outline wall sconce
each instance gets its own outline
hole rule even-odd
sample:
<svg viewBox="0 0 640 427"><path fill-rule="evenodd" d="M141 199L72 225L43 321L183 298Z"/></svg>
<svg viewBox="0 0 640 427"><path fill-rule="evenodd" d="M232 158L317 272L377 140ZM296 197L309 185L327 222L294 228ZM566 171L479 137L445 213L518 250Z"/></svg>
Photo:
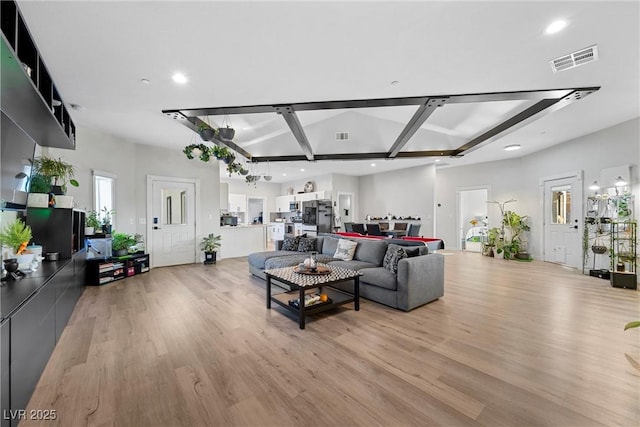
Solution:
<svg viewBox="0 0 640 427"><path fill-rule="evenodd" d="M616 179L615 184L616 187L620 187L628 185L627 184L627 182L620 176L619 175Z"/></svg>
<svg viewBox="0 0 640 427"><path fill-rule="evenodd" d="M600 188L600 187L597 181L594 181L589 187L590 190L599 190Z"/></svg>

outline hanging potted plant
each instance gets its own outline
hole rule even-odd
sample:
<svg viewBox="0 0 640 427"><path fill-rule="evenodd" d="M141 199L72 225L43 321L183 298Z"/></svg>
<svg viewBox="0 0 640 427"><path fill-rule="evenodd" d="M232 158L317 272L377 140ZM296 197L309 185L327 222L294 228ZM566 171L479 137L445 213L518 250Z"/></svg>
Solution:
<svg viewBox="0 0 640 427"><path fill-rule="evenodd" d="M206 123L203 122L198 126L197 131L201 138L205 141L210 141L215 138L216 134L216 130L212 128Z"/></svg>
<svg viewBox="0 0 640 427"><path fill-rule="evenodd" d="M219 249L221 245L221 236L219 235L209 234L208 236L203 238L201 242L201 250L203 250L205 254L204 264L216 264L216 259L217 249Z"/></svg>
<svg viewBox="0 0 640 427"><path fill-rule="evenodd" d="M230 141L234 138L235 134L235 130L231 127L231 122L228 116L225 116L223 119L222 125L219 127L218 132L220 138L224 140Z"/></svg>

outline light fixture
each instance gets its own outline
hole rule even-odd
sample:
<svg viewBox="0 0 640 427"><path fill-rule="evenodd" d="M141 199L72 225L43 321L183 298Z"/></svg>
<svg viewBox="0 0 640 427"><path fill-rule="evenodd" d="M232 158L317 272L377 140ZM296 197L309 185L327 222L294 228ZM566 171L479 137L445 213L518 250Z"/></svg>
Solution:
<svg viewBox="0 0 640 427"><path fill-rule="evenodd" d="M375 167L377 165L375 163L371 163L371 167Z"/></svg>
<svg viewBox="0 0 640 427"><path fill-rule="evenodd" d="M188 81L187 77L183 74L179 72L177 72L173 74L172 79L175 83L180 84L186 84Z"/></svg>
<svg viewBox="0 0 640 427"><path fill-rule="evenodd" d="M435 159L435 162L439 162L442 160L440 159Z"/></svg>
<svg viewBox="0 0 640 427"><path fill-rule="evenodd" d="M620 187L628 185L627 184L627 182L620 176L619 175L616 179L615 184L616 187Z"/></svg>
<svg viewBox="0 0 640 427"><path fill-rule="evenodd" d="M392 84L390 85L395 86L399 84L399 81L395 80L390 83Z"/></svg>
<svg viewBox="0 0 640 427"><path fill-rule="evenodd" d="M288 175L286 173L282 173L282 176L286 177Z"/></svg>
<svg viewBox="0 0 640 427"><path fill-rule="evenodd" d="M546 27L545 32L547 34L554 34L559 32L564 29L567 25L567 21L563 20L556 20Z"/></svg>
<svg viewBox="0 0 640 427"><path fill-rule="evenodd" d="M513 151L518 150L522 147L518 144L512 144L504 147L504 150L507 151Z"/></svg>
<svg viewBox="0 0 640 427"><path fill-rule="evenodd" d="M300 172L304 172L305 170L306 169L302 168L301 167Z"/></svg>
<svg viewBox="0 0 640 427"><path fill-rule="evenodd" d="M147 85L151 83L151 81L150 80L146 78L143 78L139 81L142 83Z"/></svg>
<svg viewBox="0 0 640 427"><path fill-rule="evenodd" d="M590 190L599 190L600 188L600 187L597 181L594 181L589 187Z"/></svg>

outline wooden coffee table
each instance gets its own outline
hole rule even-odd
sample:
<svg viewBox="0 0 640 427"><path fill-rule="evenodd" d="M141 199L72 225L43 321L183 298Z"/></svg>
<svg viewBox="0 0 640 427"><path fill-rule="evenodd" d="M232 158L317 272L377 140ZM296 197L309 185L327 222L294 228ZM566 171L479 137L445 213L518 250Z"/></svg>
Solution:
<svg viewBox="0 0 640 427"><path fill-rule="evenodd" d="M359 311L359 281L360 273L349 269L319 264L318 269L330 269L326 274L304 274L297 272L298 267L288 267L266 270L266 307L270 310L272 301L298 316L300 330L305 328L305 317L334 308L341 305L353 302L355 311ZM305 307L303 303L296 306L290 305L289 301L296 298L300 301L304 301L305 294L312 289L316 289L321 293L327 294L331 302L321 303ZM271 281L276 281L290 286L293 291L271 295ZM353 294L331 287L332 284L349 281L354 280L354 290Z"/></svg>

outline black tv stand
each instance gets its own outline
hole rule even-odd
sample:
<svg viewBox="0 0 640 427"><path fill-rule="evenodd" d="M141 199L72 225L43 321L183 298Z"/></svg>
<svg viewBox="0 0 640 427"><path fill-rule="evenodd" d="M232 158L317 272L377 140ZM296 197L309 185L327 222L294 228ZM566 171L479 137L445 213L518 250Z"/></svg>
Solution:
<svg viewBox="0 0 640 427"><path fill-rule="evenodd" d="M149 271L149 254L141 253L118 257L87 259L86 284L97 286L104 285L119 280Z"/></svg>

